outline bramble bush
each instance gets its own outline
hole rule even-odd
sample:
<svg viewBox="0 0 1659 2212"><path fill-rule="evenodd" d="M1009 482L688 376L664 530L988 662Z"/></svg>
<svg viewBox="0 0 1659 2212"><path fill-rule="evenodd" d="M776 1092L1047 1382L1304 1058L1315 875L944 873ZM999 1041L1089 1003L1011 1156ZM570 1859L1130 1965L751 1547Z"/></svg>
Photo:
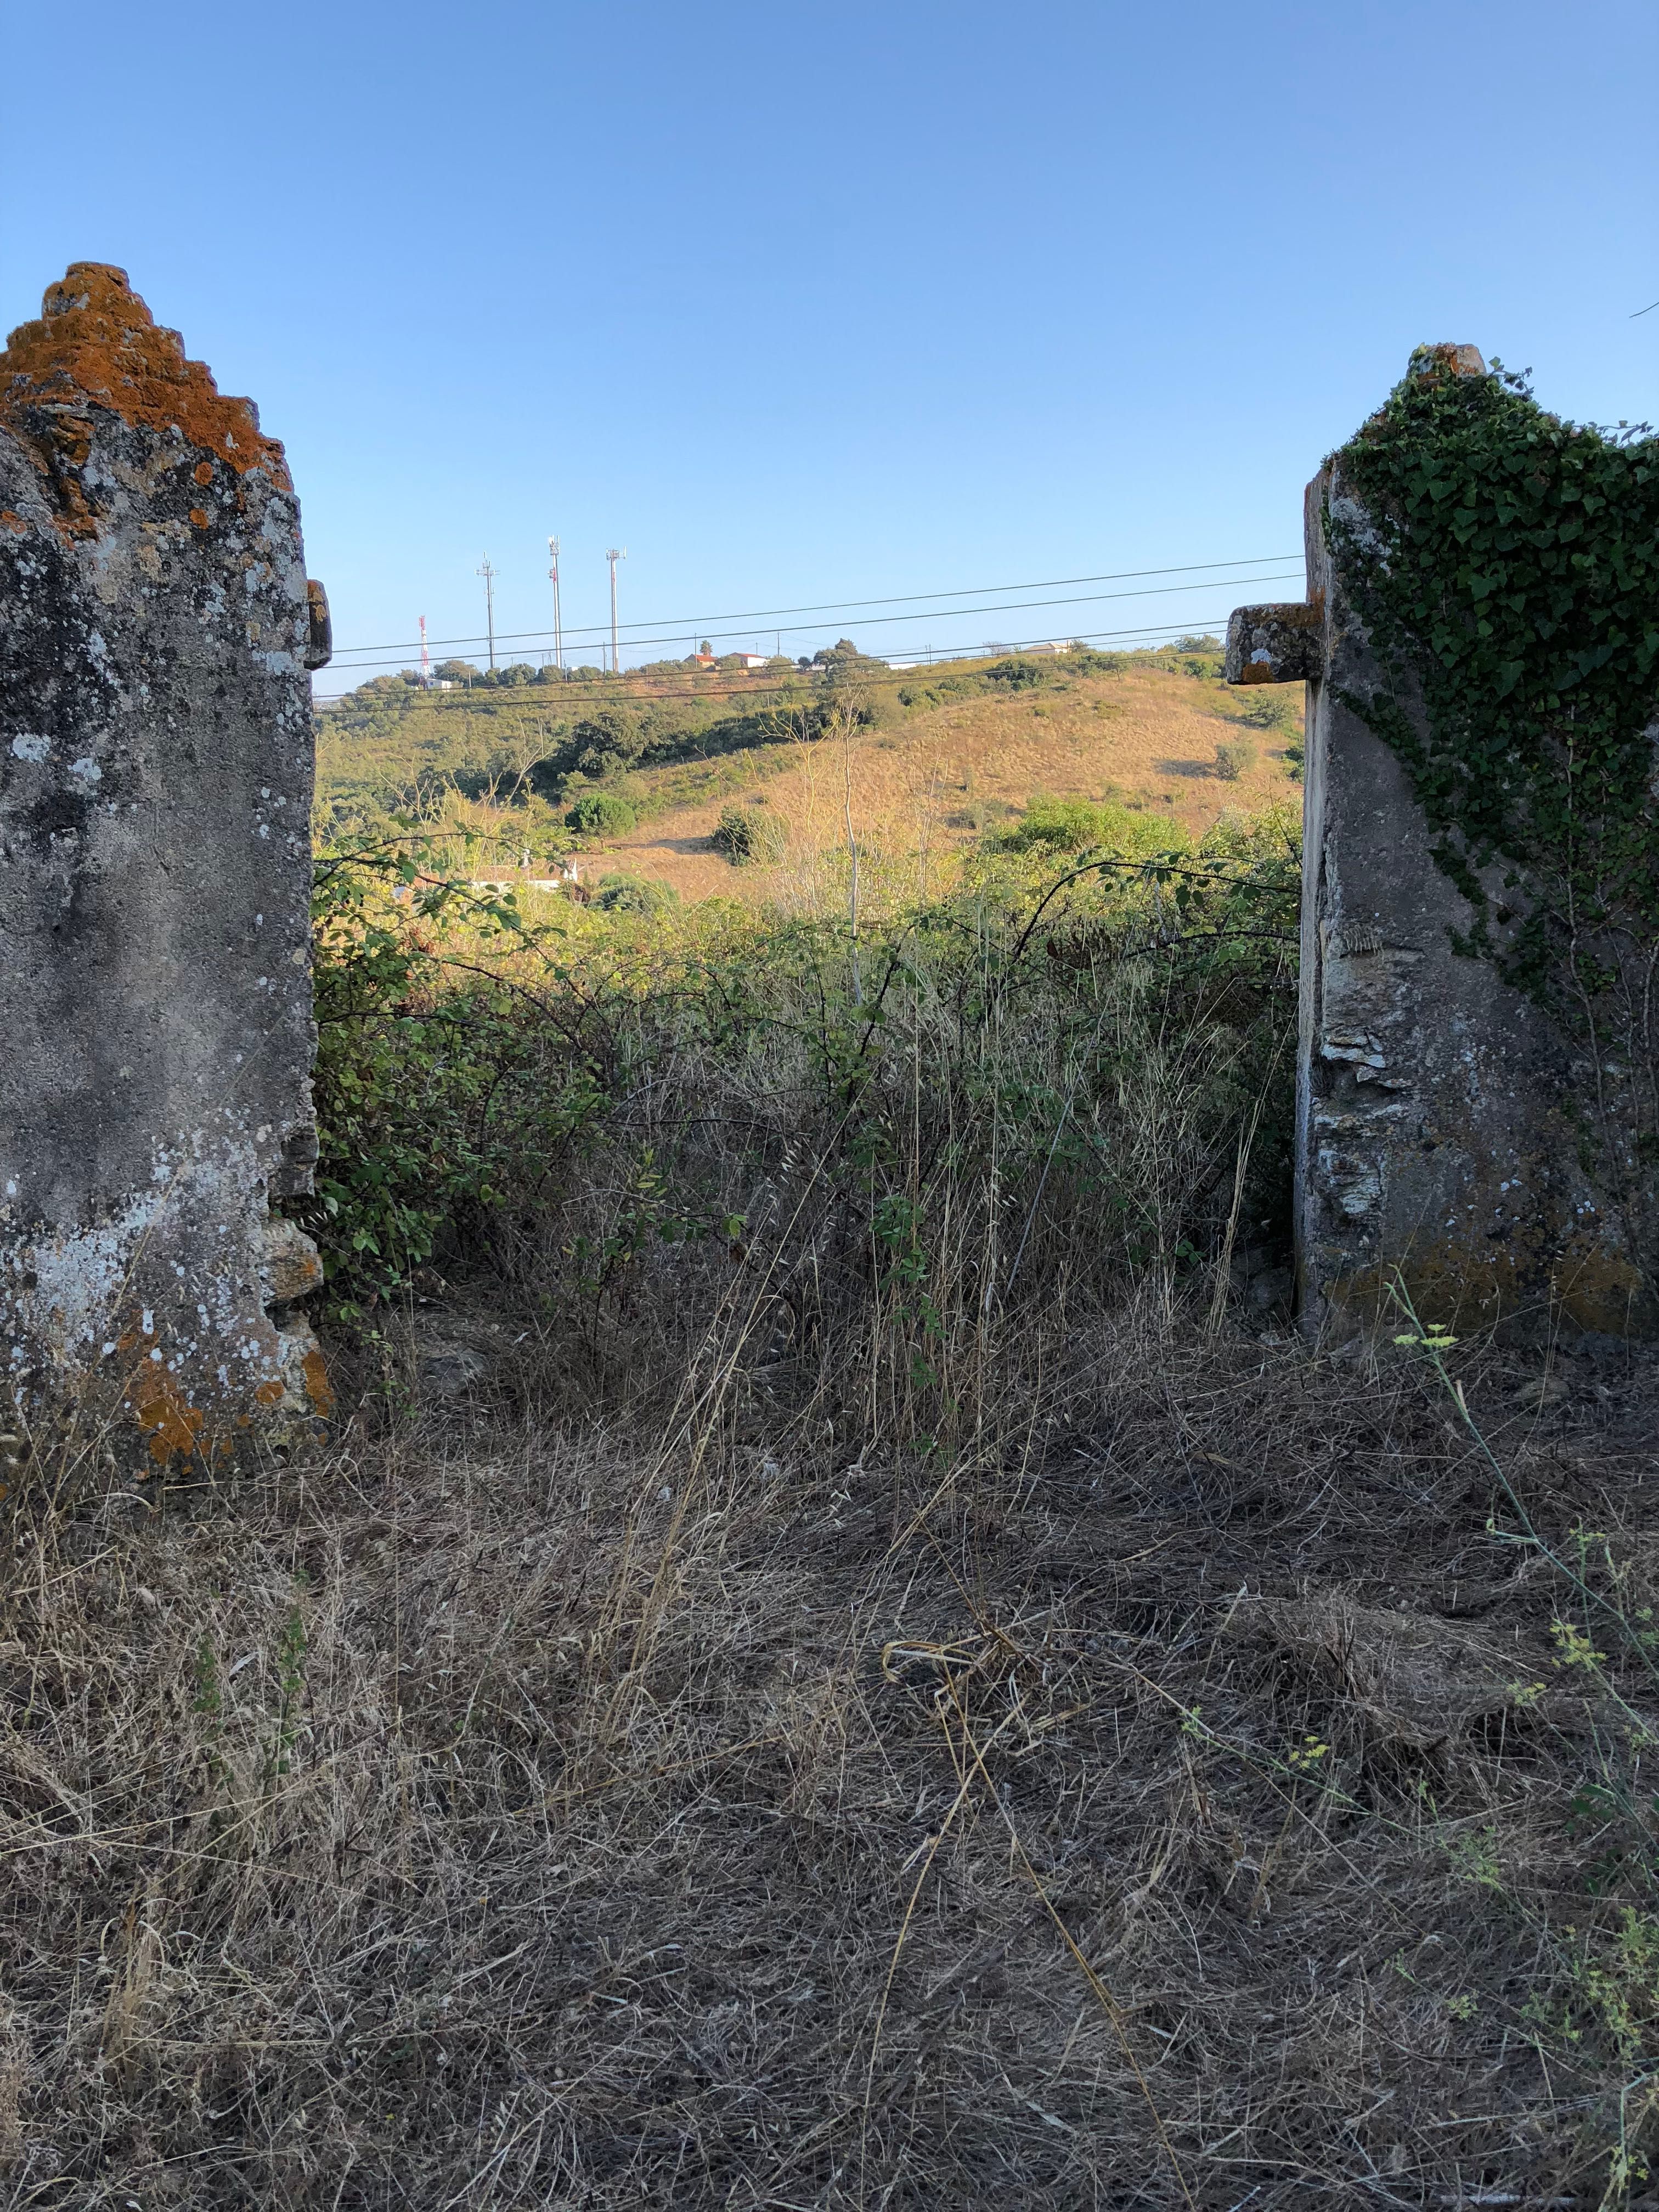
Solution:
<svg viewBox="0 0 1659 2212"><path fill-rule="evenodd" d="M1141 1282L1166 1299L1212 1279L1237 1238L1283 1238L1287 1224L1297 855L1287 823L1273 819L1157 853L1095 847L981 854L945 898L862 919L856 968L842 920L757 915L721 902L649 915L566 906L533 929L508 902L478 900L425 866L413 849L323 862L318 894L319 1195L308 1218L325 1249L334 1316L349 1324L425 1266L483 1273L569 1337L568 1375L590 1396L684 1376L686 1340L725 1300L747 1300L744 1344L785 1343L773 1364L835 1358L842 1378L889 1389L901 1425L936 1437L960 1416L987 1328L1112 1302Z"/></svg>

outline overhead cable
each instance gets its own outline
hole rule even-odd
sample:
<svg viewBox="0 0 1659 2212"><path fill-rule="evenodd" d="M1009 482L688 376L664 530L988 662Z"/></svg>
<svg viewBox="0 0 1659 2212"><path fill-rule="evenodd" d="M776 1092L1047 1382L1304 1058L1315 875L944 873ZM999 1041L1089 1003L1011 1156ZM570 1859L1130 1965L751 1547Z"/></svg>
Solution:
<svg viewBox="0 0 1659 2212"><path fill-rule="evenodd" d="M894 595L880 598L752 611L729 611L706 617L654 617L619 627L625 632L644 629L665 629L675 637L694 629L701 634L714 623L770 623L787 615L854 612L865 608L977 597L984 593L1067 588L1074 585L1133 580L1150 576L1196 574L1200 571L1252 567L1303 558L1299 553L1225 561L1211 561L1165 567ZM419 640L339 647L337 654L398 653L419 650ZM482 634L429 641L437 647L480 644L485 641ZM545 630L498 634L498 642L511 642L547 636ZM608 635L609 624L579 627L571 636L590 635L596 641ZM629 638L629 643L656 641Z"/></svg>

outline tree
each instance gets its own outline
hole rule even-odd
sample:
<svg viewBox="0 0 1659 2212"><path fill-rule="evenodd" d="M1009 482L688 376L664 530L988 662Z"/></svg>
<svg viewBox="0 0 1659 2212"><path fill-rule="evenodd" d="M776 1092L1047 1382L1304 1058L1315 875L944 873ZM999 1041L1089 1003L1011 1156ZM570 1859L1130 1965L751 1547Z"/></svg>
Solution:
<svg viewBox="0 0 1659 2212"><path fill-rule="evenodd" d="M585 774L602 774L630 765L639 757L644 743L639 716L623 707L603 706L594 709L574 723L570 740L577 767Z"/></svg>
<svg viewBox="0 0 1659 2212"><path fill-rule="evenodd" d="M635 808L626 800L611 793L590 793L581 797L565 816L566 826L581 835L591 836L617 836L634 830L637 818Z"/></svg>

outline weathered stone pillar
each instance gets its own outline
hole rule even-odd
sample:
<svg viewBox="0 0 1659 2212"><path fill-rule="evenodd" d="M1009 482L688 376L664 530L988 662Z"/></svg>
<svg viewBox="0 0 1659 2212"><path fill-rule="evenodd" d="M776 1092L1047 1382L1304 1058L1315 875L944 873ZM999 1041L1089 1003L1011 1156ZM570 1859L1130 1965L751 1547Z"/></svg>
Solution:
<svg viewBox="0 0 1659 2212"><path fill-rule="evenodd" d="M1343 1335L1391 1313L1387 1288L1399 1270L1424 1316L1467 1328L1517 1316L1541 1333L1562 1323L1615 1334L1650 1333L1656 1316L1626 1218L1600 1178L1571 1106L1587 1079L1583 1055L1490 960L1454 948L1470 936L1474 909L1433 855L1431 830L1401 757L1355 708L1384 696L1421 732L1425 710L1398 669L1383 669L1354 603L1340 546L1365 543L1371 524L1335 459L1322 469L1305 495L1306 602L1237 610L1228 629L1226 676L1231 684L1305 682L1307 699L1295 1206L1301 1313L1309 1328ZM1413 373L1448 378L1486 374L1474 347L1440 345L1413 356Z"/></svg>
<svg viewBox="0 0 1659 2212"><path fill-rule="evenodd" d="M198 1466L248 1431L292 1432L326 1409L328 1392L315 1340L293 1304L320 1279L314 1247L270 1211L272 1199L308 1192L316 1147L308 1084L313 1048L308 921L313 742L307 669L327 659L326 605L305 574L297 506L280 446L262 434L252 404L225 396L111 267L76 263L0 356L0 1334L12 1428L36 1429L68 1408L105 1424L122 1455Z"/></svg>

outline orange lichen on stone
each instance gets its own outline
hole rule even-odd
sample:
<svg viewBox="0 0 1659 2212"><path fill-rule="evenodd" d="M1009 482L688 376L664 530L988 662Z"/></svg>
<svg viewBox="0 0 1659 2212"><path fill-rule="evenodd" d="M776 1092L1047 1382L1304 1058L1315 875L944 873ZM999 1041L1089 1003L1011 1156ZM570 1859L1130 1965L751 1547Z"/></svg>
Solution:
<svg viewBox="0 0 1659 2212"><path fill-rule="evenodd" d="M28 526L21 516L9 508L0 508L0 526L14 534L26 535Z"/></svg>
<svg viewBox="0 0 1659 2212"><path fill-rule="evenodd" d="M172 1377L161 1369L145 1366L131 1387L130 1402L139 1428L147 1436L149 1455L159 1465L165 1465L176 1456L188 1459L195 1449L204 1418L201 1410L188 1404Z"/></svg>
<svg viewBox="0 0 1659 2212"><path fill-rule="evenodd" d="M190 520L198 529L208 528L210 519L207 513L199 507L192 507L189 511Z"/></svg>
<svg viewBox="0 0 1659 2212"><path fill-rule="evenodd" d="M301 1364L307 1395L318 1414L326 1416L333 1411L334 1394L328 1378L321 1351L314 1346L305 1354Z"/></svg>
<svg viewBox="0 0 1659 2212"><path fill-rule="evenodd" d="M164 433L176 428L191 446L210 451L239 474L261 468L283 489L292 489L281 445L262 435L252 402L220 393L206 365L187 360L178 332L159 327L121 269L79 261L44 295L42 317L14 329L0 360L0 422L44 460L42 439L73 461L84 460L89 441L82 419L88 405L108 409L127 422Z"/></svg>

